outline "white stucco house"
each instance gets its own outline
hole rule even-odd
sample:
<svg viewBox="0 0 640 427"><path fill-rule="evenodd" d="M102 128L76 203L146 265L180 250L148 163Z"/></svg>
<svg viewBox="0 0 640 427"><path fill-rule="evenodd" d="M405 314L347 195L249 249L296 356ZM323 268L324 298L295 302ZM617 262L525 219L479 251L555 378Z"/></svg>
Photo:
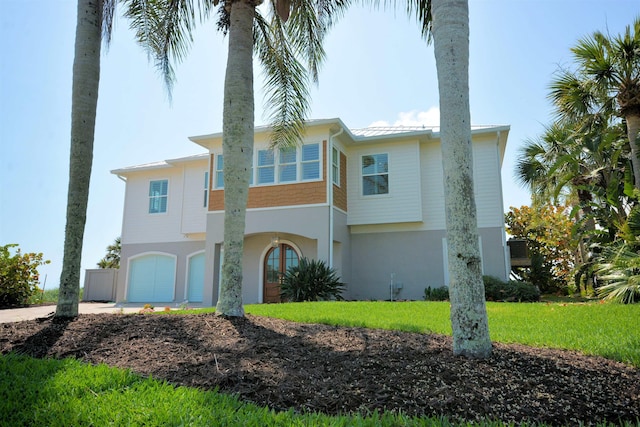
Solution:
<svg viewBox="0 0 640 427"><path fill-rule="evenodd" d="M304 144L295 149L269 150L269 127L256 128L253 170L246 221L243 294L244 304L278 301L277 284L280 273L303 257L323 260L337 270L346 286L345 299L422 299L426 286L448 285L443 176L439 129L427 127L399 127L351 129L338 118L308 121ZM118 302L178 303L184 301L210 306L217 302L223 246L223 174L222 133L188 138L203 149L200 155L117 169L111 172L126 181L122 234L121 265L114 296ZM504 226L501 176L500 172L510 126L473 126L472 133L476 205L484 273L506 279L510 268Z"/></svg>

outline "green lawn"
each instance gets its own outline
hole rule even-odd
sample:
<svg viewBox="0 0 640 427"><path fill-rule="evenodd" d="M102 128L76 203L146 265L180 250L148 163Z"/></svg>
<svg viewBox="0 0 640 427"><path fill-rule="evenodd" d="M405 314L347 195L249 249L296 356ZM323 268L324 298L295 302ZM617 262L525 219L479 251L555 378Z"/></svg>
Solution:
<svg viewBox="0 0 640 427"><path fill-rule="evenodd" d="M292 411L280 412L240 402L233 397L215 392L173 386L154 379L143 379L128 371L100 366L89 366L73 360L39 360L11 354L0 357L0 426L29 425L65 426L72 425L96 425L195 426L203 425L238 426L445 426L454 425L442 418L413 418L390 413L359 416L330 417L320 414L297 414ZM540 303L528 304L490 302L487 306L492 340L573 349L622 361L640 368L640 305ZM250 305L245 308L248 313L303 322L317 322L338 325L393 329L415 332L433 332L450 334L448 302L334 302ZM495 426L502 424L488 422L480 425Z"/></svg>
<svg viewBox="0 0 640 427"><path fill-rule="evenodd" d="M629 305L590 303L496 303L488 302L487 307L491 340L500 342L524 344L541 347L550 347L577 350L587 354L602 356L640 367L640 304ZM414 301L410 302L329 302L247 305L247 313L302 322L401 330L411 332L432 332L450 335L449 302Z"/></svg>

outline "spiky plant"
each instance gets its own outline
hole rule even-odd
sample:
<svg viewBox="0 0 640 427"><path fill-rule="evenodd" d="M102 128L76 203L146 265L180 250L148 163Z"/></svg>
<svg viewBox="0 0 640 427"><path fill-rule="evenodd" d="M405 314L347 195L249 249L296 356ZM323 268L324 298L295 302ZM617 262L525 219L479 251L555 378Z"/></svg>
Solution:
<svg viewBox="0 0 640 427"><path fill-rule="evenodd" d="M304 257L299 260L299 265L290 267L285 274L281 286L281 297L283 301L299 302L308 301L343 300L342 294L345 284L341 283L336 271L328 266L324 261L316 260L311 260Z"/></svg>

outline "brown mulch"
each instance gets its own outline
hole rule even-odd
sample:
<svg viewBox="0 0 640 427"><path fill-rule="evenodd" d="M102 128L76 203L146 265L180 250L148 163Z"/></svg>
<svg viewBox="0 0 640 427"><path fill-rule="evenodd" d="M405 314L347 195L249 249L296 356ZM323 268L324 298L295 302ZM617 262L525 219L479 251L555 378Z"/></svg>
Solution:
<svg viewBox="0 0 640 427"><path fill-rule="evenodd" d="M89 363L102 363L132 370L177 384L238 394L240 398L279 410L319 411L331 414L342 414L357 411L390 410L412 415L445 415L456 419L473 420L486 418L517 422L532 421L561 425L588 424L604 420L638 422L640 418L640 370L602 358L585 356L575 352L494 343L493 355L488 360L473 360L453 356L451 338L439 335L294 323L282 320L248 315L245 319L229 319L209 314L174 316L103 314L80 316L70 323L51 319L0 324L0 353L15 351L37 357L73 357Z"/></svg>

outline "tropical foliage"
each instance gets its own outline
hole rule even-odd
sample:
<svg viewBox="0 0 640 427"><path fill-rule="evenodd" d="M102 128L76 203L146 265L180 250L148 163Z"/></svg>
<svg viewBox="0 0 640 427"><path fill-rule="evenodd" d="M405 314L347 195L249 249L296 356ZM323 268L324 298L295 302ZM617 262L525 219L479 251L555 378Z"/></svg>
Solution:
<svg viewBox="0 0 640 427"><path fill-rule="evenodd" d="M506 282L492 276L483 276L486 301L524 302L535 302L540 300L540 289L529 282L512 280Z"/></svg>
<svg viewBox="0 0 640 427"><path fill-rule="evenodd" d="M340 280L335 269L328 267L324 261L302 257L299 261L298 265L290 267L284 275L281 287L281 297L283 301L299 302L308 301L343 300L341 294L344 289L344 284Z"/></svg>
<svg viewBox="0 0 640 427"><path fill-rule="evenodd" d="M97 263L97 266L102 269L111 268L119 268L120 264L121 244L121 238L117 237L112 244L106 247L107 252L105 256Z"/></svg>
<svg viewBox="0 0 640 427"><path fill-rule="evenodd" d="M50 260L44 260L42 253L22 253L17 244L8 244L0 247L0 308L4 308L26 304L38 289L39 278L38 267L50 263Z"/></svg>
<svg viewBox="0 0 640 427"><path fill-rule="evenodd" d="M575 285L584 291L593 287L599 294L613 300L629 302L634 300L635 264L640 248L637 242L640 229L633 226L631 217L636 208L640 191L640 161L636 138L640 127L640 16L626 30L624 34L610 37L598 32L579 41L572 51L576 66L575 70L561 70L551 84L549 96L553 103L556 119L539 138L526 141L520 152L516 172L521 182L531 189L535 208L547 204L563 204L572 221L571 241L576 250L574 269Z"/></svg>
<svg viewBox="0 0 640 427"><path fill-rule="evenodd" d="M576 265L576 243L572 236L573 223L569 216L569 212L566 206L546 204L532 208L528 206L510 207L509 212L505 215L506 229L511 236L526 240L532 262L531 267L517 269L517 273L525 280L538 286L542 292L547 293L566 292L572 280L574 269Z"/></svg>

